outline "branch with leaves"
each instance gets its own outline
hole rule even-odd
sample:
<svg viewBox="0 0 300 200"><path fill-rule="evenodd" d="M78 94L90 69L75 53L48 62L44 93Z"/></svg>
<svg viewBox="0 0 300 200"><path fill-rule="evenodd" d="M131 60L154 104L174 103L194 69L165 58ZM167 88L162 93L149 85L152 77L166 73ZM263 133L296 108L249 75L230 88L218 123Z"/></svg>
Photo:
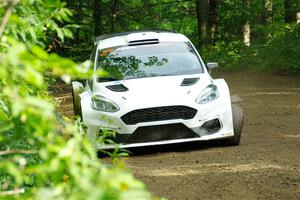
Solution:
<svg viewBox="0 0 300 200"><path fill-rule="evenodd" d="M15 6L18 4L19 0L12 0L10 1L9 2L9 3L5 13L2 20L0 27L0 38L1 38L7 24L10 17Z"/></svg>
<svg viewBox="0 0 300 200"><path fill-rule="evenodd" d="M7 150L3 151L0 151L0 156L2 156L14 154L36 154L39 152L36 150Z"/></svg>

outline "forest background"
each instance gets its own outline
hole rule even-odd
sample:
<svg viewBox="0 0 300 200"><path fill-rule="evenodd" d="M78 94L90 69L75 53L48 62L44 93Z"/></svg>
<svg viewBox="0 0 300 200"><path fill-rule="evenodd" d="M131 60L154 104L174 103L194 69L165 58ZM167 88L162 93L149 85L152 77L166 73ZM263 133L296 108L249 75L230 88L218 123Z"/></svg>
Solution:
<svg viewBox="0 0 300 200"><path fill-rule="evenodd" d="M85 60L90 54L94 36L125 31L159 29L170 30L184 34L189 37L198 48L203 59L207 62L212 61L216 61L225 69L241 69L250 68L258 70L264 70L284 72L300 72L300 33L299 29L300 17L300 0L294 0L175 0L105 0L85 1L81 0L75 1L67 1L67 7L74 13L73 22L81 27L74 31L74 40L69 40L63 44L58 42L54 42L55 50L59 52L64 56L71 57L76 60Z"/></svg>
<svg viewBox="0 0 300 200"><path fill-rule="evenodd" d="M67 119L56 112L57 104L49 93L48 87L59 78L68 83L73 77L86 78L90 76L88 59L92 51L94 36L99 35L126 31L160 29L167 29L185 34L194 42L206 62L216 61L226 70L248 69L265 70L280 73L300 73L300 27L299 0L154 0L96 0L92 1L28 0L0 0L0 144L0 198L7 199L152 199L150 194L143 183L133 177L120 158L125 153L117 149L110 154L113 161L109 164L104 164L97 158L96 151L86 138L80 120Z"/></svg>

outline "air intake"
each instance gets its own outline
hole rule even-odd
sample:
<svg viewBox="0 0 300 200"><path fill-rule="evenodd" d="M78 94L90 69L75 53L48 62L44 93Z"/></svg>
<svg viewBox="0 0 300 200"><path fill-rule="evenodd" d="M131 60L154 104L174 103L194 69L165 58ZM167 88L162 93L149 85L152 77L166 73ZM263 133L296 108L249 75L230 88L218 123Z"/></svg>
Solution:
<svg viewBox="0 0 300 200"><path fill-rule="evenodd" d="M141 45L152 44L158 44L159 42L159 40L157 39L145 39L143 40L137 40L131 41L129 42L129 46Z"/></svg>
<svg viewBox="0 0 300 200"><path fill-rule="evenodd" d="M112 91L117 92L123 92L128 91L128 88L126 87L122 84L119 84L115 85L110 85L105 87Z"/></svg>
<svg viewBox="0 0 300 200"><path fill-rule="evenodd" d="M190 86L196 84L199 80L201 78L186 78L182 81L181 86Z"/></svg>

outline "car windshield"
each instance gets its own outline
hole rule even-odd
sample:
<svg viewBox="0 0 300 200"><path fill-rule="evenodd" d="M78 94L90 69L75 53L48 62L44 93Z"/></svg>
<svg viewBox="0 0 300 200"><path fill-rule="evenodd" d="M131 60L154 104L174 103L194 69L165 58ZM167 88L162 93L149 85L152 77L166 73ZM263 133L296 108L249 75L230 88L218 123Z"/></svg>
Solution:
<svg viewBox="0 0 300 200"><path fill-rule="evenodd" d="M125 79L149 77L160 76L180 75L202 73L203 69L196 53L189 42L162 42L157 44L152 44L132 46L122 46L104 49L98 51L98 56L97 69L103 69L107 72L110 79Z"/></svg>

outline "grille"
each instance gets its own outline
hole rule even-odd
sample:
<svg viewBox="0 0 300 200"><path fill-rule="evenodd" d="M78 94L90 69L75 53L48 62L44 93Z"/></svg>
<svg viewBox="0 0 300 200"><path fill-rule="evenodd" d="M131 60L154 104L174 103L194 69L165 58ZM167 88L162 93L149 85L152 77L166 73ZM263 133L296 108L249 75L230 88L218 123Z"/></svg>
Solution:
<svg viewBox="0 0 300 200"><path fill-rule="evenodd" d="M191 119L196 115L197 111L198 110L185 106L169 106L165 107L158 107L142 109L132 111L122 116L121 118L125 124L130 125L134 125L138 123L146 122L159 121L177 119Z"/></svg>

